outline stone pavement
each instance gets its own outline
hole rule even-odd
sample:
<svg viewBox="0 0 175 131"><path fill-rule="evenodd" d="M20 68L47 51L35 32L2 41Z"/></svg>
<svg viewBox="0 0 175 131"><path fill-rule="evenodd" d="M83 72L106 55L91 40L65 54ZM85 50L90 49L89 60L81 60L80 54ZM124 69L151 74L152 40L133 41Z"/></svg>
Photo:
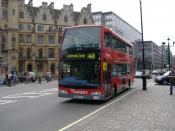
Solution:
<svg viewBox="0 0 175 131"><path fill-rule="evenodd" d="M154 85L154 86L147 88L147 91L143 91L142 89L138 89L132 92L132 93L108 106L98 112L66 129L64 130L69 131L175 131L175 92L174 90L174 95L170 96L169 93L169 86L158 85ZM118 96L117 99L121 97L122 96Z"/></svg>

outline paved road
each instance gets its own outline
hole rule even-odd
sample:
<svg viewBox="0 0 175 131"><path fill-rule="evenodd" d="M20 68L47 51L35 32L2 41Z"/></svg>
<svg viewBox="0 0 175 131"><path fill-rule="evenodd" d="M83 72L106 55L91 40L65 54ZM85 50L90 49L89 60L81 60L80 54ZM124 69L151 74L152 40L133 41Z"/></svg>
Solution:
<svg viewBox="0 0 175 131"><path fill-rule="evenodd" d="M102 106L101 104L91 102L87 101L75 101L68 99L58 98L57 95L57 83L55 80L54 82L38 84L34 83L26 85L25 84L14 86L16 87L8 87L0 88L0 131L41 131L39 130L46 131L52 131L57 130L62 127L82 117L87 114L88 114Z"/></svg>
<svg viewBox="0 0 175 131"><path fill-rule="evenodd" d="M36 83L28 84L23 84L17 85L13 87L6 87L0 88L0 131L40 131L38 130L47 131L52 131L60 129L68 125L73 122L74 122L95 111L101 108L123 96L137 88L138 90L142 85L140 79L136 79L136 81L133 89L130 90L123 93L119 96L114 99L110 100L105 103L100 103L89 101L76 101L68 99L62 98L57 98L57 81L53 81L49 83L43 82L40 84ZM148 82L151 87L153 84L150 79Z"/></svg>

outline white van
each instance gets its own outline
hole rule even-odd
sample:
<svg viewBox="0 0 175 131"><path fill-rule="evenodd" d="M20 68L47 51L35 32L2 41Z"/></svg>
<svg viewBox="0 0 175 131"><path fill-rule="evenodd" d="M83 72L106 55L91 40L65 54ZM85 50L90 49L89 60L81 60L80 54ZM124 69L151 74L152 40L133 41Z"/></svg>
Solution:
<svg viewBox="0 0 175 131"><path fill-rule="evenodd" d="M36 80L36 73L32 72L28 72L28 76L30 81L35 82Z"/></svg>

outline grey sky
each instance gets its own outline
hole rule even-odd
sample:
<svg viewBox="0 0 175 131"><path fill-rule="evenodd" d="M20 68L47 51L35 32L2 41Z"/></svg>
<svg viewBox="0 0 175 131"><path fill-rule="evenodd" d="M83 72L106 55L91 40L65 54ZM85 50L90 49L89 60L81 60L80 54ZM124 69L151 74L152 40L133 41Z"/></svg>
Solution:
<svg viewBox="0 0 175 131"><path fill-rule="evenodd" d="M175 16L174 14L175 10L174 5L175 7L175 0L142 0L143 20L144 41L145 40L151 40L157 44L157 45L161 45L162 41L167 43L167 40L168 36L171 40L170 41L170 45L173 45L173 41L175 41ZM56 9L61 9L63 6L63 4L68 4L68 5L72 3L74 6L74 10L76 11L80 11L82 7L86 7L90 2L92 5L92 12L98 11L102 11L104 12L108 11L112 11L116 14L122 18L138 30L141 31L140 26L140 7L139 0L33 0L34 6L41 6L42 2L42 1L47 2L48 2L49 5L51 1L52 2L56 3L54 5ZM172 48L171 49L173 54L175 55L175 47L174 47ZM29 0L26 0L27 4Z"/></svg>

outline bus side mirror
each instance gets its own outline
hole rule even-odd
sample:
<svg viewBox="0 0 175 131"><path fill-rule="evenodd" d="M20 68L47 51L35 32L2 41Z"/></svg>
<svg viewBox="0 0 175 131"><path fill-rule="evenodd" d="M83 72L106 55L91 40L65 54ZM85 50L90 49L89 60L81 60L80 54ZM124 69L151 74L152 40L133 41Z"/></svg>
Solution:
<svg viewBox="0 0 175 131"><path fill-rule="evenodd" d="M112 72L112 77L116 77L117 76L117 72Z"/></svg>

